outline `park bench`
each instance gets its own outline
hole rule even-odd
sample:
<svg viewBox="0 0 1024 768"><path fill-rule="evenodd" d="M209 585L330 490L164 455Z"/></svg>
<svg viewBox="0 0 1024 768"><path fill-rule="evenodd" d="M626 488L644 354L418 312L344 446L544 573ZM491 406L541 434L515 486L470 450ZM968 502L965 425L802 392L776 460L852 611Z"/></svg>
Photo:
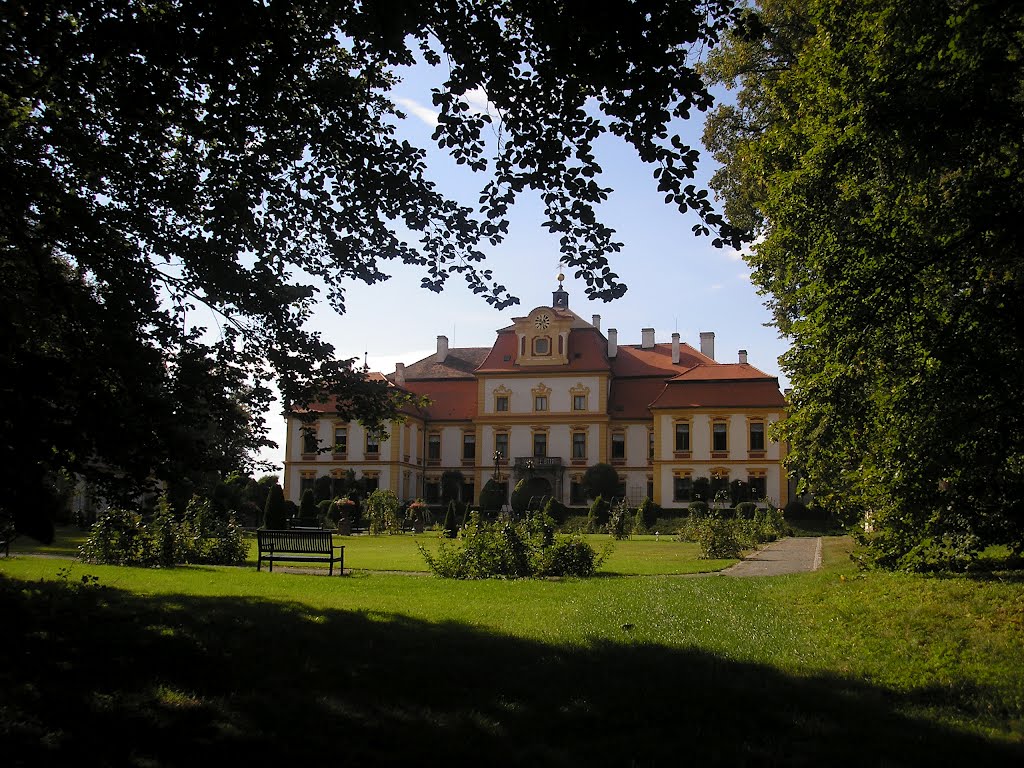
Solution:
<svg viewBox="0 0 1024 768"><path fill-rule="evenodd" d="M257 530L258 550L257 570L261 570L262 561L267 560L272 573L274 560L281 562L329 562L329 575L333 575L333 566L336 561L339 565L339 570L343 575L344 546L334 546L331 532L326 530Z"/></svg>

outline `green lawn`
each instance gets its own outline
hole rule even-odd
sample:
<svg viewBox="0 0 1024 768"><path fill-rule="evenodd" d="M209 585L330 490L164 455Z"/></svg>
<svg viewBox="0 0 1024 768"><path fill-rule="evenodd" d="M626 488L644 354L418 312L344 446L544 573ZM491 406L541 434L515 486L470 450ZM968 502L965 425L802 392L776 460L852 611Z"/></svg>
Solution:
<svg viewBox="0 0 1024 768"><path fill-rule="evenodd" d="M849 540L828 539L822 572L764 579L609 577L588 580L456 582L361 571L350 577L257 572L252 568L184 567L160 570L89 566L67 560L16 557L0 562L0 608L7 628L5 658L19 660L0 667L0 721L9 765L82 762L128 765L310 761L323 754L358 765L478 762L489 765L883 765L1019 765L1024 757L1024 588L1020 580L927 579L900 574L858 573L849 562ZM83 576L98 577L100 587L82 586Z"/></svg>
<svg viewBox="0 0 1024 768"><path fill-rule="evenodd" d="M629 540L614 542L606 535L589 535L584 537L599 553L611 545L609 555L600 571L604 574L629 575L668 575L717 571L734 564L736 560L699 560L696 544L676 542L672 536L639 536ZM438 540L437 532L428 532L417 536L412 534L372 536L367 535L335 536L335 544L345 545L345 568L372 571L427 571L425 562L417 547L420 543L431 552L436 551ZM77 557L79 545L85 540L86 534L75 528L59 528L53 545L42 545L23 537L16 540L11 547L11 552L37 552ZM255 568L257 560L255 535L251 537L248 563Z"/></svg>

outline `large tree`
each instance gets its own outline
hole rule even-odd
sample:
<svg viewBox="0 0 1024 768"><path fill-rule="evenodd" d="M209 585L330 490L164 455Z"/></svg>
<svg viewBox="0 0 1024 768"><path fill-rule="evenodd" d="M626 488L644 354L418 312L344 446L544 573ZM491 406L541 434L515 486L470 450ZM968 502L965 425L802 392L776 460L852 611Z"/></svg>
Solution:
<svg viewBox="0 0 1024 768"><path fill-rule="evenodd" d="M726 198L729 218L762 237L749 258L755 282L767 296L777 324L794 342L781 362L792 381L791 411L779 434L792 443L791 461L823 503L871 521L873 554L884 566L908 568L964 565L988 543L1024 550L1024 368L1024 262L1020 224L1024 206L1024 4L990 0L936 0L917 4L874 0L765 0L712 57L705 72L713 79L740 85L736 105L717 111L707 126L706 141L725 166L712 183Z"/></svg>
<svg viewBox="0 0 1024 768"><path fill-rule="evenodd" d="M322 393L338 395L340 414L374 423L395 409L384 388L365 379L304 324L320 294L342 312L346 281L379 282L391 260L423 268L423 286L438 291L454 273L498 308L515 301L480 262L508 231L508 209L522 192L535 191L544 202L547 228L560 236L561 257L586 282L590 296L611 299L625 291L607 260L620 247L595 210L608 196L593 149L597 138L609 132L633 146L670 204L702 215L698 230L735 243L735 235L690 182L698 154L672 133L670 123L712 103L691 63L731 20L733 0L426 0L291 2L243 0L11 0L0 11L0 173L6 184L0 204L0 290L5 346L0 379L4 394L3 464L24 493L0 497L7 509L22 509L47 472L60 467L131 488L191 459L189 443L209 444L207 430L230 431L236 412L220 407L226 398L253 414L267 402L266 381L276 380L287 404L301 404ZM440 117L434 139L460 163L484 174L478 206L469 208L443 196L425 174L426 151L402 139L395 126L403 117L388 95L400 69L419 60L446 69L446 81L432 96ZM195 333L185 313L200 303L217 313L218 333ZM210 373L181 390L181 361ZM489 114L472 111L466 94L481 87L487 95ZM162 432L174 424L194 429L185 444ZM263 434L259 423L241 435L252 448Z"/></svg>

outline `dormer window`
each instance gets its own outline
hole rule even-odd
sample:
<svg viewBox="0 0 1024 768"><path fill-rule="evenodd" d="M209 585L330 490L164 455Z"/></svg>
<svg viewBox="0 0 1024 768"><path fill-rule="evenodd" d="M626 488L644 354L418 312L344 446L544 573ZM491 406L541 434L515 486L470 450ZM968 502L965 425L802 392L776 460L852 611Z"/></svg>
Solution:
<svg viewBox="0 0 1024 768"><path fill-rule="evenodd" d="M533 341L533 354L536 356L547 356L551 354L551 341L549 337L536 337Z"/></svg>

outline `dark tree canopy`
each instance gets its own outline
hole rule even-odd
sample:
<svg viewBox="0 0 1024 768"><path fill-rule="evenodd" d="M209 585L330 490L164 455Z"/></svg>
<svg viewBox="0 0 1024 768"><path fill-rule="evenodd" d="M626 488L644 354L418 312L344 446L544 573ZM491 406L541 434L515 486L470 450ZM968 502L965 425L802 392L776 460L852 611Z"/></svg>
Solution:
<svg viewBox="0 0 1024 768"><path fill-rule="evenodd" d="M6 186L0 206L0 302L3 324L4 441L0 461L29 487L61 467L134 490L142 479L166 476L175 461L198 464L220 448L211 430L258 448L269 380L277 380L287 404L302 404L323 393L340 394L340 413L372 424L392 413L396 404L303 325L321 294L343 312L345 281L384 281L388 261L420 267L425 287L438 291L454 273L498 308L516 302L482 265L484 249L499 246L507 232L509 206L526 190L541 195L548 229L560 236L562 258L597 298L612 299L624 291L606 258L620 247L594 210L608 195L592 145L609 131L634 146L671 204L702 215L701 231L734 241L734 233L711 209L706 195L689 184L698 154L671 134L669 122L710 106L711 99L691 65L729 23L732 0L493 0L483 3L448 0L304 3L188 0L11 0L0 11L0 171ZM399 137L400 114L388 95L399 67L416 63L417 57L449 73L432 98L441 115L434 139L460 163L482 173L480 204L473 209L445 198L426 177L425 151ZM214 309L219 327L205 334L188 327L184 313L198 304ZM465 94L479 86L488 94L491 115L470 110ZM180 366L208 373L183 386ZM16 496L2 500L11 510L22 507ZM253 420L238 429L239 413Z"/></svg>
<svg viewBox="0 0 1024 768"><path fill-rule="evenodd" d="M907 568L963 566L989 543L1024 551L1024 412L1019 394L1024 386L1024 264L1021 221L1024 207L1024 5L1000 0L938 0L924 4L874 0L765 0L708 63L709 77L741 85L736 106L718 110L706 128L706 142L725 166L712 183L726 198L729 217L763 236L749 260L756 283L767 296L778 326L794 343L781 361L793 384L790 414L779 435L792 444L791 460L822 503L870 522L874 555L885 566Z"/></svg>

